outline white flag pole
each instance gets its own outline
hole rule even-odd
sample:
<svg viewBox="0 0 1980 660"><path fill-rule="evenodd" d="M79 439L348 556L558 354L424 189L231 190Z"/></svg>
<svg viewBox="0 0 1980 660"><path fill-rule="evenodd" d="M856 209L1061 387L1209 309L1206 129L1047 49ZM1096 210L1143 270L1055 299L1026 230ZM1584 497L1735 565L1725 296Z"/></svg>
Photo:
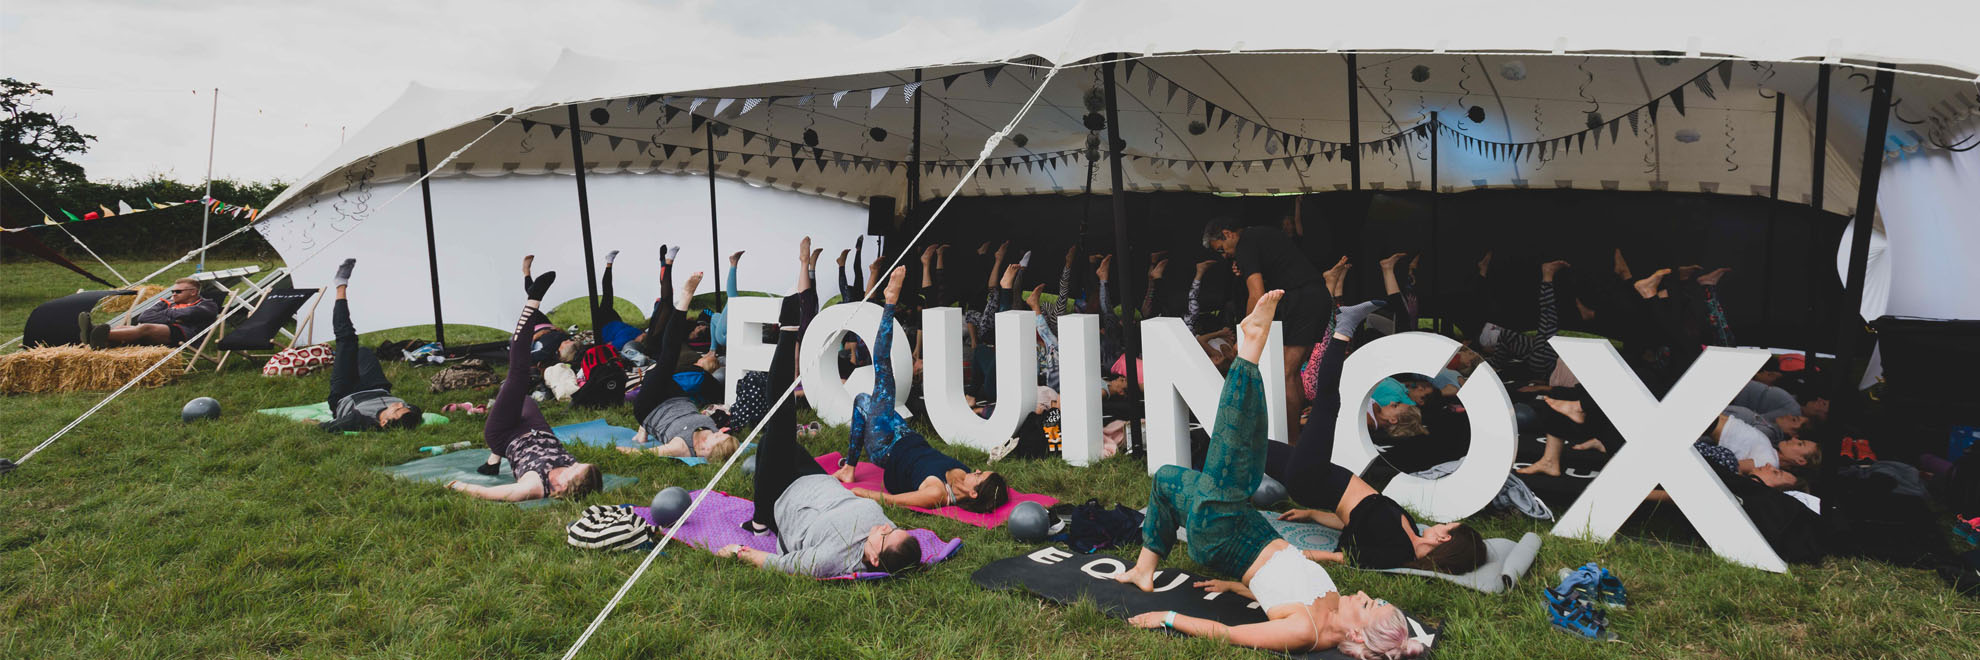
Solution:
<svg viewBox="0 0 1980 660"><path fill-rule="evenodd" d="M209 155L202 215L202 245L207 244L208 232L208 225L212 204L212 176L215 135L217 131L217 117L218 89L214 88L213 92L212 115L209 136ZM203 272L205 263L205 251L201 250L200 259L196 272Z"/></svg>

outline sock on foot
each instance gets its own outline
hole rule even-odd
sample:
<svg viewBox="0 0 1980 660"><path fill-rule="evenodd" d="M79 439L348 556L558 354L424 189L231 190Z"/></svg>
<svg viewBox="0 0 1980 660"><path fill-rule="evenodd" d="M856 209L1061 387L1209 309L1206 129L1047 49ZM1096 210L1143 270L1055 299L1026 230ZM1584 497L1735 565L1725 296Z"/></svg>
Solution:
<svg viewBox="0 0 1980 660"><path fill-rule="evenodd" d="M605 258L605 263L609 266L613 263L620 252L619 250L613 250L608 252Z"/></svg>
<svg viewBox="0 0 1980 660"><path fill-rule="evenodd" d="M491 476L499 475L500 469L500 462L495 463L485 463L475 469L479 474Z"/></svg>
<svg viewBox="0 0 1980 660"><path fill-rule="evenodd" d="M665 261L670 262L675 260L680 250L680 246L675 246L666 248Z"/></svg>
<svg viewBox="0 0 1980 660"><path fill-rule="evenodd" d="M1351 339L1368 315L1385 305L1387 301L1380 299L1375 299L1359 304L1339 308L1334 332Z"/></svg>
<svg viewBox="0 0 1980 660"><path fill-rule="evenodd" d="M348 284L356 262L355 258L348 258L341 263L338 267L333 278L333 286L346 286Z"/></svg>

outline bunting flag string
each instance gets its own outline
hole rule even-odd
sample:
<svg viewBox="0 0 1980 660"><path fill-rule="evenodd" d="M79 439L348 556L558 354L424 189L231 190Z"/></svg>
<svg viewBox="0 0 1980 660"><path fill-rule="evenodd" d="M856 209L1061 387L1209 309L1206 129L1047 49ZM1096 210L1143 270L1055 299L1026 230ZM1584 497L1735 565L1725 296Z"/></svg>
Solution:
<svg viewBox="0 0 1980 660"><path fill-rule="evenodd" d="M1521 153L1537 154L1542 158L1557 157L1563 149L1571 149L1577 154L1586 153L1591 133L1594 138L1594 148L1601 149L1604 128L1612 145L1618 142L1622 125L1627 123L1633 135L1640 135L1640 124L1645 118L1654 127L1659 120L1659 110L1666 101L1682 117L1686 112L1684 97L1687 86L1695 88L1716 100L1715 91L1709 79L1714 75L1719 76L1723 89L1730 89L1731 67L1714 65L1643 105L1572 134L1524 142L1499 142L1472 137L1440 123L1434 129L1454 140L1459 147L1478 152L1489 157L1518 159Z"/></svg>
<svg viewBox="0 0 1980 660"><path fill-rule="evenodd" d="M239 218L245 215L251 223L259 219L261 209L242 205L229 204L215 199L207 198L203 200L191 200L161 203L147 199L143 206L134 206L123 200L118 200L115 212L106 204L99 204L97 211L91 211L78 215L65 209L57 209L66 218L61 220L45 215L41 224L0 229L5 232L16 232L45 226L97 220L107 218L128 216L187 205L203 205L209 207L211 213Z"/></svg>

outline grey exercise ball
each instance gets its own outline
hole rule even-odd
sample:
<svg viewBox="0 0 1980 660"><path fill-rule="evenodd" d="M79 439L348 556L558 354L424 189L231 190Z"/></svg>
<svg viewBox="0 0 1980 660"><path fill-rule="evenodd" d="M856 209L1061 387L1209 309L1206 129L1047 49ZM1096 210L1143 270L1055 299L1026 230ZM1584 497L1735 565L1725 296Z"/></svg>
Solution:
<svg viewBox="0 0 1980 660"><path fill-rule="evenodd" d="M757 456L753 453L741 460L740 468L745 475L754 475L757 467Z"/></svg>
<svg viewBox="0 0 1980 660"><path fill-rule="evenodd" d="M1039 503L1032 501L1027 501L1017 505L1011 514L1007 523L1007 528L1014 538L1027 542L1036 542L1044 540L1049 534L1053 521L1049 511Z"/></svg>
<svg viewBox="0 0 1980 660"><path fill-rule="evenodd" d="M1284 485L1269 476L1263 476L1259 485L1255 490L1251 498L1254 505L1261 508L1270 507L1288 498L1288 494Z"/></svg>
<svg viewBox="0 0 1980 660"><path fill-rule="evenodd" d="M1539 427L1539 419L1537 411L1529 403L1517 403L1513 405L1516 421L1516 428L1522 432L1537 431Z"/></svg>
<svg viewBox="0 0 1980 660"><path fill-rule="evenodd" d="M210 397L199 397L188 402L182 409L181 416L183 421L188 423L201 419L217 419L221 413L220 404L214 399Z"/></svg>
<svg viewBox="0 0 1980 660"><path fill-rule="evenodd" d="M690 505L692 498L686 490L678 486L670 486L657 493L651 503L651 513L653 522L661 526L672 527Z"/></svg>

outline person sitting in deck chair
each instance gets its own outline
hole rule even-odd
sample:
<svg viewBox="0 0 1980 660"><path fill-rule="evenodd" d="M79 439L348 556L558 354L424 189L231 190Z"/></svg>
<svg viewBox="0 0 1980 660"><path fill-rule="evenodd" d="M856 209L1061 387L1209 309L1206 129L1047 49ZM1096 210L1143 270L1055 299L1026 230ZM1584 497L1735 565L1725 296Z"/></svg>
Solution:
<svg viewBox="0 0 1980 660"><path fill-rule="evenodd" d="M371 431L394 428L413 429L423 424L423 412L420 408L392 395L392 387L372 349L361 346L349 310L346 294L349 279L355 265L355 259L346 259L338 268L333 282L337 293L332 315L335 339L334 361L332 365L328 403L334 418L318 427L328 432Z"/></svg>
<svg viewBox="0 0 1980 660"><path fill-rule="evenodd" d="M863 499L842 487L796 440L795 402L787 400L774 409L762 430L754 481L756 504L754 516L744 527L755 533L775 532L779 538L779 553L769 553L733 544L717 550L718 557L734 557L752 565L795 575L830 578L865 569L897 573L918 565L921 557L921 544L913 535L894 526L877 503ZM784 298L776 351L770 370L770 391L780 393L791 386L795 374L800 301L795 296Z"/></svg>
<svg viewBox="0 0 1980 660"><path fill-rule="evenodd" d="M180 345L212 324L219 317L219 304L201 296L198 282L189 278L180 278L166 292L170 295L130 318L125 325L113 327L107 324L93 324L87 311L77 315L82 336L92 348L98 349L134 345Z"/></svg>

